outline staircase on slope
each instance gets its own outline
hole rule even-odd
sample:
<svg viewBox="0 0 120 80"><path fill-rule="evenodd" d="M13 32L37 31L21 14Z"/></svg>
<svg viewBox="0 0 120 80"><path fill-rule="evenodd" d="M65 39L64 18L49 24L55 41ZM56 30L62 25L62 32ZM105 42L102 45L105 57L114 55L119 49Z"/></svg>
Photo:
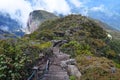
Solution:
<svg viewBox="0 0 120 80"><path fill-rule="evenodd" d="M45 74L44 75L43 79L41 80L69 80L69 75L68 77L67 71L63 70L60 65L60 61L63 60L64 57L65 59L66 55L62 54L64 53L59 52L59 48L56 48L56 46L53 50L54 56L55 57L51 58L51 64L49 68L49 71Z"/></svg>

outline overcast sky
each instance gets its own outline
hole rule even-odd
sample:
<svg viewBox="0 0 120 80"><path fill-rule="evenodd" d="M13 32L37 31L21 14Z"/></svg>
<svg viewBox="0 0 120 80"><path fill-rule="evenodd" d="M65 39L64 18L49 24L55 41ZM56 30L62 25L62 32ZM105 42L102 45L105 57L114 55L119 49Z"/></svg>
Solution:
<svg viewBox="0 0 120 80"><path fill-rule="evenodd" d="M11 16L11 17L19 20L24 24L26 24L26 22L28 18L29 13L32 11L37 9L38 10L47 10L47 11L59 14L63 14L65 15L73 13L81 13L83 15L89 16L89 14L87 14L91 11L96 12L103 12L107 15L111 16L116 15L120 16L120 9L119 4L120 6L120 1L118 0L0 0L0 11L3 12L8 12Z"/></svg>

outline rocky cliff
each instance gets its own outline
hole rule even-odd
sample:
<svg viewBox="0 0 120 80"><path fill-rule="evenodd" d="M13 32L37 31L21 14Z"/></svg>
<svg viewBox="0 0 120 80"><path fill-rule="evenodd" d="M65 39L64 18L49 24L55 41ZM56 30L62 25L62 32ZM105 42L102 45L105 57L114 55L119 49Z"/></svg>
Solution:
<svg viewBox="0 0 120 80"><path fill-rule="evenodd" d="M51 20L58 18L57 16L49 12L41 10L36 10L34 11L29 14L29 16L27 24L27 29L28 33L31 33L34 32L37 28L38 30L38 26L43 22L46 20L52 19Z"/></svg>

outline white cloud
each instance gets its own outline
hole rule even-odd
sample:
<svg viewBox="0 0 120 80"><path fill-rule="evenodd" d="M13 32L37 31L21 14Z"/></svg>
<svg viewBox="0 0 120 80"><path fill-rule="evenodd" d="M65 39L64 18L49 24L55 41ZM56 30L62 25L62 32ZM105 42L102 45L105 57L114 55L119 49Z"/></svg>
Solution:
<svg viewBox="0 0 120 80"><path fill-rule="evenodd" d="M67 0L34 0L35 5L34 3L34 9L40 9L38 8L42 9L41 8L48 11L52 12L56 12L60 14L61 14L61 13L65 15L70 13L71 11L71 10L67 2L65 1Z"/></svg>
<svg viewBox="0 0 120 80"><path fill-rule="evenodd" d="M0 26L1 30L6 31L10 30L9 29L8 26L2 26L4 25Z"/></svg>
<svg viewBox="0 0 120 80"><path fill-rule="evenodd" d="M81 15L88 16L89 16L89 13L88 15L89 9L86 7L85 6L81 13L83 14Z"/></svg>
<svg viewBox="0 0 120 80"><path fill-rule="evenodd" d="M91 10L94 11L99 11L103 12L105 9L104 5L98 5L100 6L92 7Z"/></svg>
<svg viewBox="0 0 120 80"><path fill-rule="evenodd" d="M24 27L26 26L26 24L28 17L29 13L34 10L46 10L50 12L55 12L59 14L63 14L66 15L70 13L71 11L70 7L69 6L69 5L66 0L32 0L32 2L31 4L29 0L0 0L0 11L3 12L8 12L11 16L13 19L17 19L22 22Z"/></svg>
<svg viewBox="0 0 120 80"><path fill-rule="evenodd" d="M81 7L82 5L82 3L78 0L70 0L70 1L73 5L77 7Z"/></svg>
<svg viewBox="0 0 120 80"><path fill-rule="evenodd" d="M26 1L22 0L0 0L0 11L8 12L11 16L13 19L17 19L16 18L21 21L24 25L24 27L27 20L28 16L28 13L32 11L32 7L29 5L31 4Z"/></svg>
<svg viewBox="0 0 120 80"><path fill-rule="evenodd" d="M111 10L110 10L103 5L101 3L101 5L94 7L93 7L89 10L97 12L99 11L105 13L106 16L109 17L114 17L112 16L117 15L117 13L113 11L111 13Z"/></svg>

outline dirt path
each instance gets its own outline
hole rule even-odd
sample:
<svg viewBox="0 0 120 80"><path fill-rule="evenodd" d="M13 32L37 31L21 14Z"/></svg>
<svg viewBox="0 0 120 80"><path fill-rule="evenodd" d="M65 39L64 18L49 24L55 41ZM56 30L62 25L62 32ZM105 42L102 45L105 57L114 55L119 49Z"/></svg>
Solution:
<svg viewBox="0 0 120 80"><path fill-rule="evenodd" d="M48 73L45 74L42 80L69 80L69 76L68 75L66 70L65 72L65 70L61 68L60 63L62 60L66 60L69 59L69 55L63 53L59 51L59 48L55 47L53 49L54 56L51 58L50 59L51 62Z"/></svg>

